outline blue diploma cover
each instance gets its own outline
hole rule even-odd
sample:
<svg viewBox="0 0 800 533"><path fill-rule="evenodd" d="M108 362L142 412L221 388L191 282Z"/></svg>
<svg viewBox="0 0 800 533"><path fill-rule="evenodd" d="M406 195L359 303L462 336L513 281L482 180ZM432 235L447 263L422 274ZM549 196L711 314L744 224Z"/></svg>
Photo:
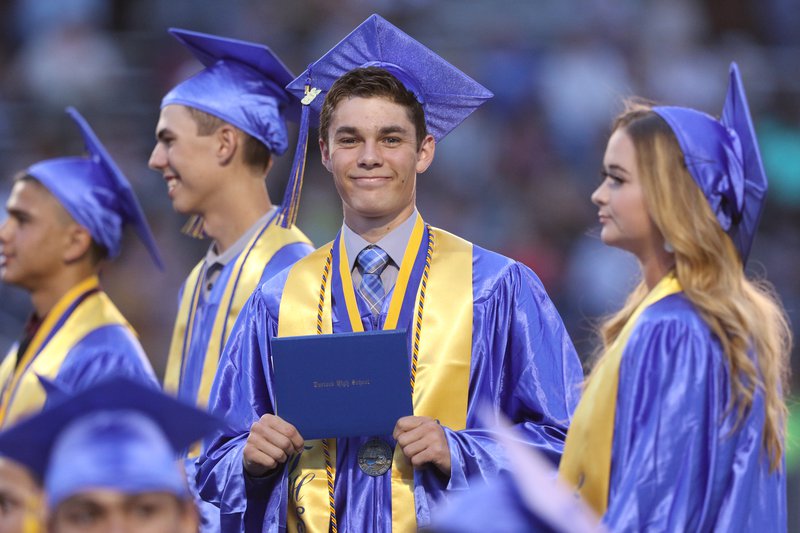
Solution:
<svg viewBox="0 0 800 533"><path fill-rule="evenodd" d="M363 332L272 338L271 344L276 400L276 414L296 427L304 439L339 438L391 434L398 419L413 413L410 379L410 365L405 330Z"/></svg>

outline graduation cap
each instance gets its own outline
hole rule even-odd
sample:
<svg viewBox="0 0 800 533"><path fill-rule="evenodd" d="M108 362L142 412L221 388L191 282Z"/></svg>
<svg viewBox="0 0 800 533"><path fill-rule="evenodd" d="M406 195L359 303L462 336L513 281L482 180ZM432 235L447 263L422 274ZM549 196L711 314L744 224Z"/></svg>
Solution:
<svg viewBox="0 0 800 533"><path fill-rule="evenodd" d="M43 480L48 503L53 507L71 496L86 490L102 488L129 493L152 492L169 492L184 498L188 495L186 481L177 458L179 451L222 426L217 419L150 386L140 384L123 377L115 377L76 394L67 396L33 416L0 433L0 453L24 465Z"/></svg>
<svg viewBox="0 0 800 533"><path fill-rule="evenodd" d="M364 67L380 67L391 73L413 94L423 107L427 129L438 143L478 107L493 96L491 92L435 53L378 15L373 14L287 86L288 90L302 100L304 117L310 109L319 113L323 104L324 97L336 80L353 69ZM309 119L301 119L300 135L289 189L299 192L300 186L293 183L298 179L301 184L305 157L305 147Z"/></svg>
<svg viewBox="0 0 800 533"><path fill-rule="evenodd" d="M24 171L35 178L52 193L78 224L86 228L95 242L105 247L111 259L118 256L121 248L122 230L125 225L132 225L139 238L143 242L155 264L163 271L163 263L154 238L140 205L129 183L83 117L71 106L66 111L79 127L88 153L87 157L65 157L40 161Z"/></svg>
<svg viewBox="0 0 800 533"><path fill-rule="evenodd" d="M174 28L169 28L169 33L188 49L206 68L175 87L162 99L161 108L175 103L198 109L217 117L235 126L262 142L273 154L282 155L288 148L286 118L298 121L300 112L299 102L284 87L294 76L275 54L265 45Z"/></svg>
<svg viewBox="0 0 800 533"><path fill-rule="evenodd" d="M666 121L675 134L683 152L687 168L697 184L701 188L721 227L732 238L744 265L748 258L764 206L767 188L767 178L762 162L748 105L737 64L731 63L728 91L720 120L698 111L680 107L653 107L654 111Z"/></svg>

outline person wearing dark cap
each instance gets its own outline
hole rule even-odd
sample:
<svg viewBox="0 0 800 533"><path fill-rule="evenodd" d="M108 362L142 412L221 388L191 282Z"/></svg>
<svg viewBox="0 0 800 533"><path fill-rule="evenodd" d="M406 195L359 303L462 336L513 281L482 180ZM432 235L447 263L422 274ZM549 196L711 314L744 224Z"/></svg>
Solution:
<svg viewBox="0 0 800 533"><path fill-rule="evenodd" d="M373 15L288 86L305 100L304 115L321 109L319 140L323 164L330 172L343 203L344 223L338 237L260 287L248 303L228 343L212 394L211 410L236 424L215 439L198 463L198 487L203 497L221 505L224 531L413 531L429 522L431 513L449 494L470 486L471 478L491 476L509 466L493 433L476 419L476 406L485 401L512 419L527 446L539 448L557 463L583 375L577 356L559 316L537 277L527 267L426 224L416 209L416 177L431 165L436 145L492 93L379 16ZM407 331L414 415L398 419L393 434L305 441L294 425L275 415L270 341L276 337L399 328ZM359 462L359 454L376 460Z"/></svg>
<svg viewBox="0 0 800 533"><path fill-rule="evenodd" d="M299 101L283 88L294 77L269 48L263 45L172 28L169 32L205 66L199 73L177 85L164 97L156 132L157 141L150 158L150 167L163 173L174 210L192 217L194 229L213 241L205 257L197 264L183 284L164 380L164 389L202 407L206 407L222 349L245 302L258 285L309 253L314 248L295 224L300 183L291 179L282 206L272 206L266 182L275 155L282 155L289 146L286 121L299 115ZM193 459L199 451L196 446L188 454L187 470L192 477ZM203 506L203 521L213 520L217 510Z"/></svg>
<svg viewBox="0 0 800 533"><path fill-rule="evenodd" d="M41 409L48 397L39 380L39 376L47 377L75 391L112 375L124 375L156 385L155 376L133 329L102 290L98 276L104 260L119 256L124 226L130 225L147 248L155 264L161 269L161 259L149 227L130 185L84 119L72 108L67 111L80 129L88 152L88 157L66 157L41 161L24 170L15 181L6 206L8 217L0 228L0 276L3 282L19 286L31 294L34 311L21 342L13 347L0 366L0 428L6 427L23 417Z"/></svg>
<svg viewBox="0 0 800 533"><path fill-rule="evenodd" d="M175 460L180 450L220 427L220 421L192 406L164 394L157 389L117 376L80 392L58 398L39 413L0 433L0 453L27 467L43 483L45 503L48 511L47 526L51 533L86 532L188 533L197 531L197 516L181 465Z"/></svg>
<svg viewBox="0 0 800 533"><path fill-rule="evenodd" d="M786 386L790 334L782 307L764 281L749 281L744 270L764 205L767 183L738 67L731 64L729 88L720 120L688 108L654 106L634 102L615 120L604 157L601 184L592 195L602 227L602 242L632 252L640 262L642 278L622 309L600 328L605 351L591 374L568 435L559 473L597 512L611 531L785 531L787 526L785 451L786 407L783 397Z"/></svg>

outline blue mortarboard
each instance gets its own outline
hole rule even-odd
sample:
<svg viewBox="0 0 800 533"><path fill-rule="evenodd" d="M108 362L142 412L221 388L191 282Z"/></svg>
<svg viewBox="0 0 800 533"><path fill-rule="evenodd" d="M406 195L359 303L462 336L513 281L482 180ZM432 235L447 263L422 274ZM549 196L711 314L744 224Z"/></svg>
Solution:
<svg viewBox="0 0 800 533"><path fill-rule="evenodd" d="M110 257L114 258L120 253L123 225L131 224L158 267L163 270L163 264L156 243L140 205L129 183L83 117L73 108L68 108L67 112L80 128L89 157L65 157L41 161L29 167L26 172L44 185L58 200L78 224L86 228L96 242L106 248Z"/></svg>
<svg viewBox="0 0 800 533"><path fill-rule="evenodd" d="M382 67L398 78L408 90L412 92L423 107L429 132L439 142L478 107L493 96L491 92L435 53L378 15L373 14L287 86L299 98L304 98L306 84L322 93L309 104L316 112L320 111L326 93L337 79L352 69L371 66Z"/></svg>
<svg viewBox="0 0 800 533"><path fill-rule="evenodd" d="M380 67L390 72L413 94L422 105L429 133L439 142L478 107L493 96L491 92L435 53L378 15L373 14L287 86L288 90L302 100L303 108L298 146L286 196L293 191L299 195L305 161L309 107L319 114L325 95L337 79L353 69L364 67ZM297 210L284 214L293 222ZM285 201L283 205L296 205L297 201Z"/></svg>
<svg viewBox="0 0 800 533"><path fill-rule="evenodd" d="M210 415L165 394L159 390L117 376L74 395L65 395L36 415L17 424L0 434L0 453L28 467L43 480L49 504L53 507L70 496L88 489L104 488L129 493L164 491L184 497L188 494L185 480L177 459L178 452L193 442L219 428L221 423Z"/></svg>
<svg viewBox="0 0 800 533"><path fill-rule="evenodd" d="M745 264L749 255L764 205L767 188L767 178L763 166L745 94L737 65L733 62L730 67L730 82L720 121L708 115L691 109L678 107L656 107L652 109L667 122L675 134L682 150L688 170L704 194L720 225L732 239Z"/></svg>
<svg viewBox="0 0 800 533"><path fill-rule="evenodd" d="M163 99L161 105L180 104L201 110L217 117L239 128L262 142L275 154L282 155L289 145L285 119L299 120L299 103L284 87L294 76L274 53L264 45L185 30L172 28L168 31L195 56L206 68L197 74L174 87Z"/></svg>

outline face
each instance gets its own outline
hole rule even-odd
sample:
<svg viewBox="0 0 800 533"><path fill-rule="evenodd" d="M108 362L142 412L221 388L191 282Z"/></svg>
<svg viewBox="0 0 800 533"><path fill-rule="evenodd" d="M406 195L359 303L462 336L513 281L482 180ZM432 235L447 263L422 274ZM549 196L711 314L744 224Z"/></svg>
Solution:
<svg viewBox="0 0 800 533"><path fill-rule="evenodd" d="M0 457L0 533L22 533L29 530L33 523L41 525L42 521L40 504L41 492L35 481L25 469L6 459Z"/></svg>
<svg viewBox="0 0 800 533"><path fill-rule="evenodd" d="M110 490L92 490L72 497L61 503L55 510L50 520L53 533L118 533L188 533L197 530L196 514L191 503L181 500L169 493L152 492L137 494L125 494Z"/></svg>
<svg viewBox="0 0 800 533"><path fill-rule="evenodd" d="M51 193L37 181L21 180L14 184L6 206L8 216L0 228L0 279L5 282L19 286L30 291L46 285L48 281L65 264L65 256L75 224L66 211Z"/></svg>
<svg viewBox="0 0 800 533"><path fill-rule="evenodd" d="M632 252L640 258L655 246L663 246L663 239L648 213L636 161L635 147L629 135L621 127L611 135L605 152L603 166L603 180L591 197L593 203L598 206L598 217L602 227L601 238L605 244Z"/></svg>
<svg viewBox="0 0 800 533"><path fill-rule="evenodd" d="M425 171L433 159L435 144L432 136L427 136L418 150L416 144L416 132L405 108L382 97L368 98L355 97L341 100L333 111L326 141L320 140L323 164L333 175L335 185L343 203L345 221L352 229L368 228L405 220L415 209L416 175Z"/></svg>
<svg viewBox="0 0 800 533"><path fill-rule="evenodd" d="M198 135L196 123L186 107L179 105L167 105L161 111L156 130L156 144L152 152L148 163L151 168L162 173L174 209L181 214L204 214L221 182L211 170L216 168L217 162L215 156L216 144L214 135Z"/></svg>

